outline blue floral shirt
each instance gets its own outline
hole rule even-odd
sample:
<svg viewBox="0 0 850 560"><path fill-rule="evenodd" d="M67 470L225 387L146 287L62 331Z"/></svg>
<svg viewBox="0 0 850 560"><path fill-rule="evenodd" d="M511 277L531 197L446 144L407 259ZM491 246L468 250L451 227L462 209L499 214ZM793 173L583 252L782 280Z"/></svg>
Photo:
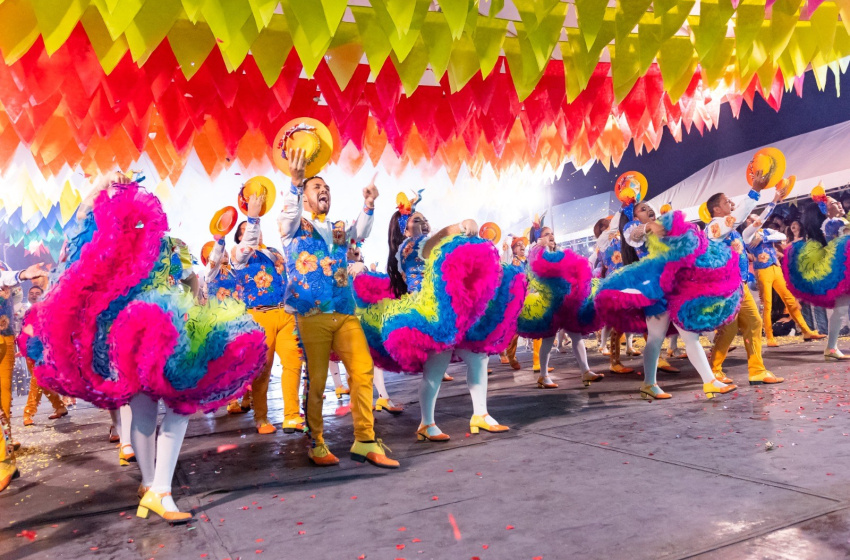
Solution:
<svg viewBox="0 0 850 560"><path fill-rule="evenodd" d="M425 265L425 261L421 254L424 244L428 237L424 234L414 238L406 238L399 247L397 254L400 272L404 275L408 290L408 292L413 293L420 291L422 282Z"/></svg>
<svg viewBox="0 0 850 560"><path fill-rule="evenodd" d="M371 231L374 209L365 207L349 227L342 221L332 222L327 220L325 215L313 216L303 211L303 193L301 188L292 185L283 197L284 207L277 221L285 254L286 270L289 281L284 301L288 312L304 316L320 313L336 313L353 315L355 306L347 266L347 253L349 244L352 239L359 241L365 239Z"/></svg>
<svg viewBox="0 0 850 560"><path fill-rule="evenodd" d="M287 288L287 278L285 257L277 250L260 244L260 218L248 218L248 223L240 243L235 249L232 264L233 281L225 277L213 282L212 289L208 292L211 298L215 289L215 298L232 297L244 302L249 309L261 306L279 306L284 300Z"/></svg>
<svg viewBox="0 0 850 560"><path fill-rule="evenodd" d="M765 269L779 264L778 257L775 247L775 243L783 241L786 239L785 235L768 228L762 230L763 239L756 247L747 246L747 251L754 256L753 265L753 269L758 270Z"/></svg>
<svg viewBox="0 0 850 560"><path fill-rule="evenodd" d="M610 241L604 252L601 253L603 263L606 268L606 275L612 273L622 267L623 263L621 249L621 242L619 236Z"/></svg>

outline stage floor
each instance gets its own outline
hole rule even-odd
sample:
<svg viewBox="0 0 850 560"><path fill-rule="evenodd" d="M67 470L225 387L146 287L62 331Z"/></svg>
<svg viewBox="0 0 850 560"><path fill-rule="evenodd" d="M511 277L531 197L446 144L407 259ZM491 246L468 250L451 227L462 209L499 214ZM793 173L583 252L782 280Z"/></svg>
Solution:
<svg viewBox="0 0 850 560"><path fill-rule="evenodd" d="M82 403L56 423L47 419L51 407L44 398L34 427L20 426L25 397L15 397L12 435L24 445L18 456L22 476L0 495L0 558L103 559L416 559L613 559L704 558L825 559L850 557L850 364L823 363L821 341L765 349L766 364L787 382L777 386L748 386L744 350L740 345L729 357L725 371L742 385L736 393L706 400L699 379L686 360L673 360L683 373L658 375L661 386L675 397L670 401L648 403L638 398L639 375L606 374L606 379L585 390L571 354L552 354L558 390L537 390L528 352L519 354L526 368L516 372L492 358L489 407L494 418L512 428L508 434L468 434L468 419L472 412L462 365L451 366L456 381L443 384L437 407L437 424L453 438L449 443L417 443L414 436L419 418L417 377L387 374L387 385L395 401L406 406L400 417L376 412L376 430L403 467L391 472L348 460L352 421L330 390L326 402L326 439L342 462L339 467L319 468L309 465L303 435L256 435L251 415L227 416L224 412L192 418L176 474L174 496L181 508L195 510L196 522L174 527L154 516L146 521L135 517L135 493L141 477L136 466L119 468L116 447L107 442L109 414ZM279 424L282 415L279 384L270 389L272 419ZM606 371L607 360L594 350L589 358L596 371ZM625 362L639 367L639 358Z"/></svg>

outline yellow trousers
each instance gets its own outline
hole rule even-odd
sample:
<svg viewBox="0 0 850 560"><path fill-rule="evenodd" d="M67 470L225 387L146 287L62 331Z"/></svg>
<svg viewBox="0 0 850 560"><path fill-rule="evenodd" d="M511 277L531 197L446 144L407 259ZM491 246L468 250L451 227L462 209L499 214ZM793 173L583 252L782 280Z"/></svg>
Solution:
<svg viewBox="0 0 850 560"><path fill-rule="evenodd" d="M42 395L46 396L56 412L62 411L65 407L60 395L54 392L39 386L35 378L32 374L33 368L32 360L27 359L27 366L31 377L27 402L24 409L24 417L31 417L35 415L41 400Z"/></svg>
<svg viewBox="0 0 850 560"><path fill-rule="evenodd" d="M750 376L760 375L766 370L762 357L762 320L756 303L748 287L743 285L743 295L739 312L735 319L717 331L710 361L713 373L718 373L722 371L722 366L732 342L739 331L742 333L748 358L748 370Z"/></svg>
<svg viewBox="0 0 850 560"><path fill-rule="evenodd" d="M13 444L11 437L11 428L9 420L4 411L0 408L0 439L0 481L14 474L16 470L16 464Z"/></svg>
<svg viewBox="0 0 850 560"><path fill-rule="evenodd" d="M252 393L255 422L268 421L267 393L275 351L280 358L283 369L281 381L285 420L300 420L300 406L298 393L301 370L301 354L298 342L295 317L281 308L272 310L260 311L249 308L248 312L252 317L265 331L268 351L266 364L260 375L252 382Z"/></svg>
<svg viewBox="0 0 850 560"><path fill-rule="evenodd" d="M514 335L514 336L506 349L502 354L511 362L515 361L519 335Z"/></svg>
<svg viewBox="0 0 850 560"><path fill-rule="evenodd" d="M788 289L781 269L777 264L763 269L755 269L759 293L763 308L763 321L765 334L768 340L773 338L772 322L771 317L773 299L772 290L776 291L784 303L789 314L806 336L815 334L807 324L801 313L800 305Z"/></svg>
<svg viewBox="0 0 850 560"><path fill-rule="evenodd" d="M305 353L309 383L306 410L307 425L310 435L316 443L323 443L323 395L327 380L329 360L331 350L339 356L349 376L351 412L354 428L354 433L356 441L371 441L375 439L372 405L374 366L361 324L356 316L341 314L333 312L297 317L297 323Z"/></svg>
<svg viewBox="0 0 850 560"><path fill-rule="evenodd" d="M541 367L540 360L540 356L539 356L542 343L542 339L533 339L532 343L533 355L533 370L539 371Z"/></svg>
<svg viewBox="0 0 850 560"><path fill-rule="evenodd" d="M12 378L14 369L16 349L15 341L13 336L2 336L0 339L0 406L8 419L11 420L12 386Z"/></svg>

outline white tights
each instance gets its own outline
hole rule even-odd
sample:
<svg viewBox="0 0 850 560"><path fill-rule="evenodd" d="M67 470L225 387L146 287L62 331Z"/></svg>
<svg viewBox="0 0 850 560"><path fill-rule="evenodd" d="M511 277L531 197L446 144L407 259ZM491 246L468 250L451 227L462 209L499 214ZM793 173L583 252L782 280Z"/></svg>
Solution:
<svg viewBox="0 0 850 560"><path fill-rule="evenodd" d="M644 384L651 386L657 384L657 366L662 344L666 336L670 321L669 314L666 312L658 315L646 318L648 332L644 356ZM677 326L680 336L685 343L688 359L697 371L704 383L712 382L719 387L726 386L716 381L707 358L699 341L699 334L683 330Z"/></svg>
<svg viewBox="0 0 850 560"><path fill-rule="evenodd" d="M565 332L571 339L574 356L582 373L586 372L590 370L587 360L587 355L583 337L579 333ZM550 352L554 344L555 337L549 337L541 340L541 344L539 356L540 364L540 375L547 378L550 356Z"/></svg>
<svg viewBox="0 0 850 560"><path fill-rule="evenodd" d="M131 446L131 434L132 412L129 405L125 405L116 410L108 410L111 417L112 423L120 439L120 445L122 449L126 446Z"/></svg>
<svg viewBox="0 0 850 560"><path fill-rule="evenodd" d="M421 423L424 427L435 423L434 417L436 401L444 375L451 360L453 350L448 350L430 356L424 365L422 381L420 388ZM488 378L487 373L488 355L480 353L475 353L467 350L455 349L456 355L464 361L468 367L467 378L467 384L473 404L473 415L487 415L487 396ZM546 354L552 347L554 337L549 339L549 347ZM541 361L543 355L541 350Z"/></svg>
<svg viewBox="0 0 850 560"><path fill-rule="evenodd" d="M390 399L385 385L383 370L377 367L374 367L373 383L379 397ZM331 361L328 368L333 380L335 389L339 388L344 386L341 378L339 362L335 362Z"/></svg>
<svg viewBox="0 0 850 560"><path fill-rule="evenodd" d="M175 412L166 405L166 411L157 437L157 424L158 404L148 396L140 393L133 397L128 407L132 410L131 433L132 443L142 475L142 485L150 487L152 491L161 494L171 492L173 476L188 424L189 417ZM170 495L161 500L167 511L178 511L177 507Z"/></svg>
<svg viewBox="0 0 850 560"><path fill-rule="evenodd" d="M850 296L842 296L837 299L835 306L831 311L828 320L828 327L827 350L837 349L837 344L839 333L842 327L843 319L847 315L850 304Z"/></svg>

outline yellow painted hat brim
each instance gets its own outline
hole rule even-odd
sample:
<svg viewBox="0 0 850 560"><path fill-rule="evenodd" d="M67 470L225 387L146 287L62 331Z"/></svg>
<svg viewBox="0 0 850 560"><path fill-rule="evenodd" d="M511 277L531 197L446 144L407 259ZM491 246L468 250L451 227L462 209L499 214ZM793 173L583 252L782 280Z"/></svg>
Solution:
<svg viewBox="0 0 850 560"><path fill-rule="evenodd" d="M309 178L318 174L328 163L332 156L335 144L333 135L328 127L317 119L302 117L290 121L283 126L276 136L273 146L273 159L275 166L288 176L291 176L288 159L283 157L282 150L288 150L298 147L298 133L292 136L282 149L278 148L284 136L291 130L302 123L313 127L320 140L319 150L314 160L306 166L305 176Z"/></svg>
<svg viewBox="0 0 850 560"><path fill-rule="evenodd" d="M265 215L273 206L276 196L276 190L273 182L265 176L256 176L245 182L238 196L238 205L242 213L247 214L247 202L251 195L265 195L266 198L262 209L259 216Z"/></svg>

